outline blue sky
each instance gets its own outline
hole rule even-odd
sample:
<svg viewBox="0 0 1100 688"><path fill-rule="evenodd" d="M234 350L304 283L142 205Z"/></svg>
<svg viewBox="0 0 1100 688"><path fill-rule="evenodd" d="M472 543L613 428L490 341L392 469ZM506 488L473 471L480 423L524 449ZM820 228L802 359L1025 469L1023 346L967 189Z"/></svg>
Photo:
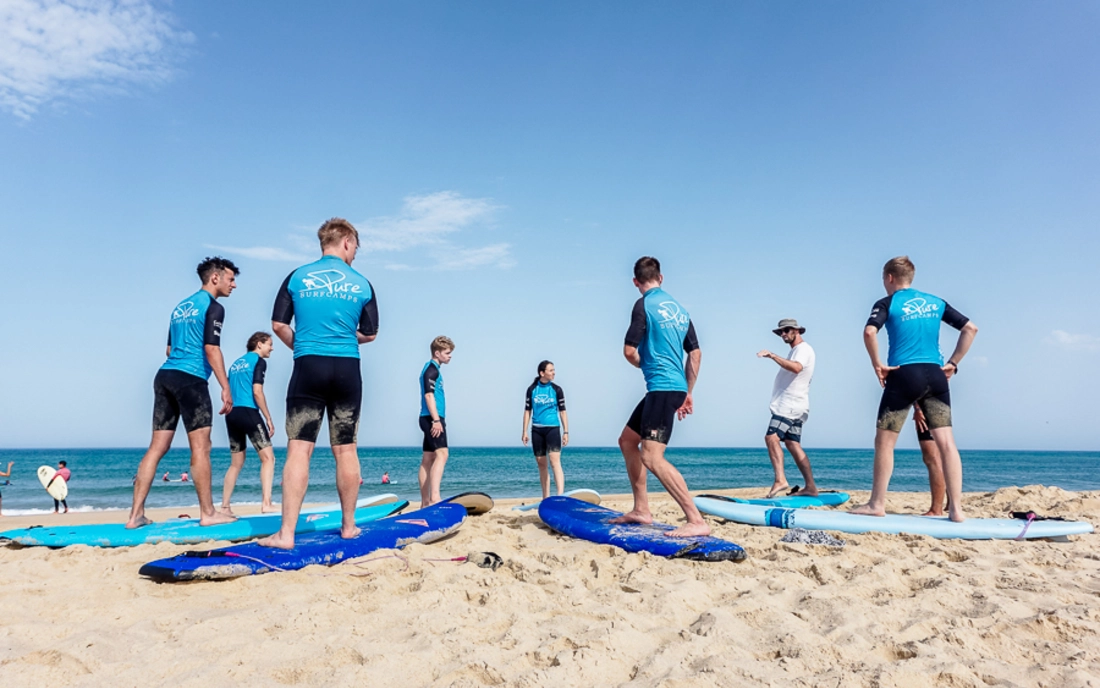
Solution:
<svg viewBox="0 0 1100 688"><path fill-rule="evenodd" d="M661 258L668 288L692 313L705 354L694 416L677 428L673 443L683 446L761 445L775 364L754 358L757 349L783 347L770 330L781 317L798 317L818 355L806 447L870 447L879 390L862 346L861 331L871 304L882 295L880 266L893 255L909 254L918 266L916 286L940 295L979 324L981 332L953 387L957 438L963 448L1088 449L1100 447L1100 423L1094 422L1100 328L1094 313L1100 208L1099 6L1078 2L570 3L222 3L104 2L92 10L59 2L11 0L0 13L0 265L10 290L0 304L0 446L141 446L148 441L154 373L161 363L168 316L176 302L198 288L193 266L206 255L223 252L242 266L238 290L228 300L223 344L229 361L242 353L249 333L268 328L274 293L289 270L317 255L312 232L329 216L345 216L361 228L365 249L356 263L379 292L382 327L378 341L362 349L365 390L361 445L412 445L418 443L416 378L435 334L448 334L458 343L453 363L444 370L453 445L500 445L519 441L523 391L543 358L554 360L569 403L573 441L582 445L611 445L643 389L641 376L621 358L621 345L632 303L631 264L641 254ZM281 345L269 363L268 392L280 434L291 356ZM214 443L226 444L220 421Z"/></svg>

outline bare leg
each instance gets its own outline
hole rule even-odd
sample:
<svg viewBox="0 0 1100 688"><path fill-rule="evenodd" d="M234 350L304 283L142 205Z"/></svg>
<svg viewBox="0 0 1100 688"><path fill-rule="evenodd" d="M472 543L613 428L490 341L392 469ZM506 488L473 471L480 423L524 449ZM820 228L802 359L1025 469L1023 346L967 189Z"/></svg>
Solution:
<svg viewBox="0 0 1100 688"><path fill-rule="evenodd" d="M271 513L276 510L272 500L273 482L275 467L275 459L273 447L268 446L258 452L261 460L261 470L260 475L261 479L262 495L261 513Z"/></svg>
<svg viewBox="0 0 1100 688"><path fill-rule="evenodd" d="M642 437L628 427L624 427L619 439L619 446L623 455L634 499L633 509L620 517L610 519L608 523L633 523L648 524L652 523L652 515L649 508L647 490L647 476L645 466L642 462L640 443Z"/></svg>
<svg viewBox="0 0 1100 688"><path fill-rule="evenodd" d="M430 488L430 500L433 505L441 501L441 482L444 471L449 455L449 448L442 448L435 451L435 459L431 465L429 474Z"/></svg>
<svg viewBox="0 0 1100 688"><path fill-rule="evenodd" d="M297 522L308 486L309 474L309 466L315 443L301 440L289 440L282 484L282 518L280 530L276 534L258 541L259 545L284 549L291 549L294 545L294 538Z"/></svg>
<svg viewBox="0 0 1100 688"><path fill-rule="evenodd" d="M422 455L422 461L418 473L418 478L421 496L421 509L432 505L431 496L430 477L431 467L435 458L435 451L424 451Z"/></svg>
<svg viewBox="0 0 1100 688"><path fill-rule="evenodd" d="M212 495L212 474L210 458L211 442L211 428L199 428L187 434L191 450L191 476L198 499L200 511L200 526L208 526L234 522L235 516L219 513L214 507Z"/></svg>
<svg viewBox="0 0 1100 688"><path fill-rule="evenodd" d="M360 531L355 522L355 511L361 477L360 466L356 444L346 444L331 447L336 461L336 475L337 487L342 509L342 516L341 537L348 539L358 536Z"/></svg>
<svg viewBox="0 0 1100 688"><path fill-rule="evenodd" d="M961 459L954 440L952 427L947 427L931 429L931 431L941 455L942 467L948 502L948 514L951 521L960 522L965 520L966 516L961 507L962 493L962 470Z"/></svg>
<svg viewBox="0 0 1100 688"><path fill-rule="evenodd" d="M894 463L894 450L898 436L897 432L881 429L876 430L872 494L869 503L851 509L849 513L874 516L885 516L886 497Z"/></svg>
<svg viewBox="0 0 1100 688"><path fill-rule="evenodd" d="M564 492L565 486L564 476L560 461L561 453L560 451L557 452L549 452L548 457L549 457L550 465L553 471L557 490L557 495L561 496ZM544 495L548 493L548 483L544 488Z"/></svg>
<svg viewBox="0 0 1100 688"><path fill-rule="evenodd" d="M537 456L536 460L538 467L543 500L550 495L550 480L546 456Z"/></svg>
<svg viewBox="0 0 1100 688"><path fill-rule="evenodd" d="M813 477L811 465L809 460L800 443L788 439L785 443L787 449L791 454L805 481L805 487L798 492L797 495L810 496L818 496L818 490Z"/></svg>
<svg viewBox="0 0 1100 688"><path fill-rule="evenodd" d="M134 491L131 511L125 528L136 528L152 523L149 519L145 517L145 502L156 474L159 462L170 448L175 430L153 431L150 445L139 465L134 482Z"/></svg>
<svg viewBox="0 0 1100 688"><path fill-rule="evenodd" d="M788 488L789 484L785 476L784 465L784 457L783 450L778 435L774 434L765 435L765 442L769 455L775 476L773 483L766 497L771 498Z"/></svg>
<svg viewBox="0 0 1100 688"><path fill-rule="evenodd" d="M641 444L641 461L646 468L655 475L684 512L687 524L665 534L671 537L689 537L710 535L711 529L695 506L682 475L675 466L664 458L666 446L658 442L645 440Z"/></svg>
<svg viewBox="0 0 1100 688"><path fill-rule="evenodd" d="M222 511L226 513L232 514L230 503L232 494L235 488L235 484L244 465L246 456L246 452L231 452L231 465L227 470L224 478L223 489L223 497L221 507Z"/></svg>
<svg viewBox="0 0 1100 688"><path fill-rule="evenodd" d="M944 509L946 490L942 467L941 456L934 439L919 442L923 461L927 467L931 494L931 508L923 515L928 516L944 516Z"/></svg>

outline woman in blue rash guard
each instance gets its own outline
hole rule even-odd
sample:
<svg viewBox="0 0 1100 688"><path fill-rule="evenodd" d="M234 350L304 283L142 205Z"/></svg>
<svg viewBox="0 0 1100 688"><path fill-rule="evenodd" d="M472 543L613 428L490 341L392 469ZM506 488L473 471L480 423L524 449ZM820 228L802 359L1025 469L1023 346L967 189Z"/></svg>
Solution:
<svg viewBox="0 0 1100 688"><path fill-rule="evenodd" d="M527 389L523 422L522 441L526 447L530 439L539 469L543 499L550 495L550 485L547 458L553 469L558 496L564 493L564 477L560 462L561 450L569 442L568 421L564 393L561 387L554 383L555 369L552 361L544 360L538 366L538 375ZM527 431L530 426L530 437Z"/></svg>

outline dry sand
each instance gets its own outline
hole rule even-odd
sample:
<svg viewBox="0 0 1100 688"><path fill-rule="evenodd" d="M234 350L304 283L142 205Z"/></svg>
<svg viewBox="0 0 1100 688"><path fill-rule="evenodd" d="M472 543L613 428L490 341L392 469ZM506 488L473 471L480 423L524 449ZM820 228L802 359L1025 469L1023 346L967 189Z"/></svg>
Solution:
<svg viewBox="0 0 1100 688"><path fill-rule="evenodd" d="M482 686L1100 686L1100 534L1074 537L1071 542L941 541L919 536L843 535L845 548L778 543L784 531L712 520L716 534L744 545L750 557L742 563L699 563L662 559L561 537L545 529L534 512L514 512L505 501L488 514L470 518L456 535L438 543L376 553L362 563L213 582L159 585L136 575L141 563L196 548L164 544L118 549L0 549L0 686ZM1027 509L1100 523L1100 492L1070 493L1055 488L1029 487L966 495L966 508L975 517ZM493 550L506 560L498 571L440 559ZM911 513L923 510L927 495L893 493L890 510ZM656 515L666 522L677 521L677 507L663 495L653 495ZM53 518L4 517L0 529L23 527ZM70 520L118 520L118 514L70 514ZM604 503L621 510L630 500L617 495Z"/></svg>

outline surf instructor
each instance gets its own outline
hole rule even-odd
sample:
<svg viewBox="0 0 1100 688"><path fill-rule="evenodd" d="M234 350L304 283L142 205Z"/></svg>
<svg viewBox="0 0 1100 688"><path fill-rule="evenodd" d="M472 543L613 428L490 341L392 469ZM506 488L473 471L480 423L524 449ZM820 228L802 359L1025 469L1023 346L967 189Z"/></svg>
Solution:
<svg viewBox="0 0 1100 688"><path fill-rule="evenodd" d="M331 447L336 463L336 482L342 509L341 537L352 538L359 534L354 515L361 477L357 448L357 434L362 398L359 345L375 341L378 329L377 297L369 281L351 267L359 246L359 234L349 221L334 217L319 227L318 236L323 255L319 260L298 268L286 278L276 297L272 320L273 333L294 352L294 366L287 393L286 410L287 453L282 482L282 520L279 532L258 542L264 546L286 549L294 547L296 525L308 485L310 461L322 423L327 413Z"/></svg>
<svg viewBox="0 0 1100 688"><path fill-rule="evenodd" d="M633 284L643 296L635 302L624 344L624 355L628 362L641 369L646 382L647 392L630 417L619 439L635 502L631 511L608 522L650 524L653 520L647 496L647 470L655 475L684 512L688 524L668 532L667 536L678 537L706 536L711 530L694 504L682 475L664 456L675 418L681 420L693 412L692 391L698 376L701 360L701 352L690 316L680 303L661 288L663 277L658 259L646 256L635 262Z"/></svg>

